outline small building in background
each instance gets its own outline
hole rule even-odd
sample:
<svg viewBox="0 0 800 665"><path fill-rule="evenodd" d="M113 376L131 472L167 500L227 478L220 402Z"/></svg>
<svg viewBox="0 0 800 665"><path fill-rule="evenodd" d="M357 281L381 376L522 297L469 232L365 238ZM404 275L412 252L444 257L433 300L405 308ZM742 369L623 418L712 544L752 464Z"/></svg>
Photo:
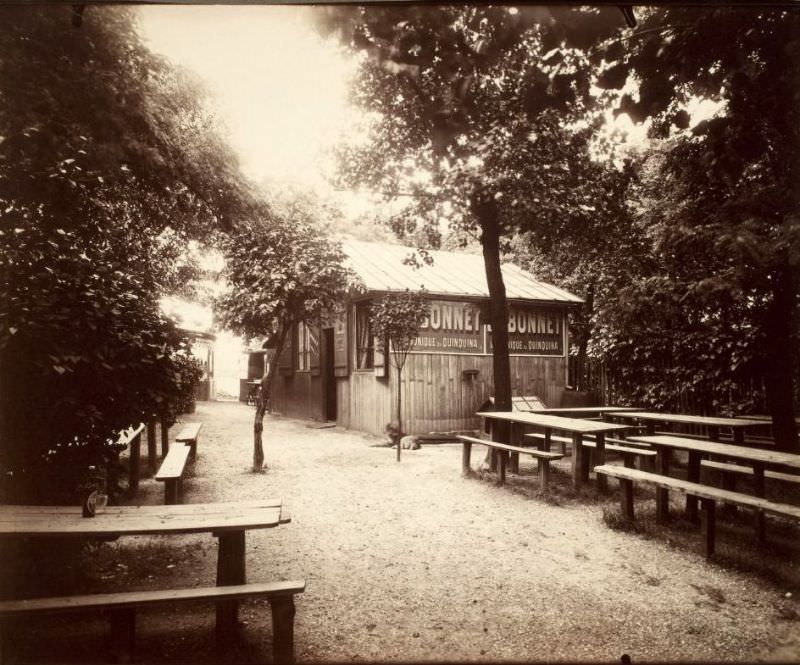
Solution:
<svg viewBox="0 0 800 665"><path fill-rule="evenodd" d="M397 382L386 350L372 335L369 317L369 302L387 293L425 290L432 307L402 372L402 415L405 432L417 434L478 428L479 423L475 413L493 393L492 344L484 313L489 300L482 255L431 250L432 265L414 267L403 262L415 249L399 245L348 241L344 245L349 265L364 283L365 290L342 304L340 309L315 325L297 324L277 360L278 366L272 397L272 411L293 417L335 422L345 427L380 435L392 420ZM502 268L509 306L509 339L513 395L536 395L548 406L559 406L567 383L568 309L583 301L565 290L544 283L514 265L504 264Z"/></svg>
<svg viewBox="0 0 800 665"><path fill-rule="evenodd" d="M214 346L216 339L216 335L206 331L195 330L180 328L188 336L191 342L192 355L200 361L203 369L203 375L195 387L195 400L200 401L216 400L214 376L215 363Z"/></svg>

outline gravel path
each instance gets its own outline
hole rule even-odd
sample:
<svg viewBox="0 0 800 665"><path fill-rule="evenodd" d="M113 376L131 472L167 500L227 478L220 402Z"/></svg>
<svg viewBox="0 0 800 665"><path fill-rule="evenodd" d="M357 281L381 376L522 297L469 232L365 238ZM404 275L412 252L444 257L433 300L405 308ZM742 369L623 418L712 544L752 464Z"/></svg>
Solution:
<svg viewBox="0 0 800 665"><path fill-rule="evenodd" d="M434 445L403 453L402 463L376 438L335 428L319 429L299 421L268 416L265 423L266 474L250 474L253 408L237 403L202 403L187 420L203 420L195 477L186 481L185 503L282 496L293 522L274 530L248 532L247 557L248 581L305 578L308 590L297 599L296 652L300 661L617 661L624 652L636 662L659 660L752 662L757 659L800 660L800 621L786 619L786 591L761 577L706 563L698 548L675 547L664 541L611 530L602 521L603 504L592 501L562 501L558 506L509 487L497 488L487 479L460 477L460 446ZM139 551L120 573L107 575L106 587L214 584L216 541L206 536L161 539L155 556L172 561L154 570L143 567L153 539L122 539L111 546L120 561ZM168 663L205 660L210 611L202 608L181 622L182 609L171 613L180 637L161 639L156 618L143 618L143 654ZM232 658L259 662L269 658L270 616L256 603L242 608L247 646ZM136 501L151 504L161 500L161 486L148 479ZM515 482L536 487L531 474Z"/></svg>

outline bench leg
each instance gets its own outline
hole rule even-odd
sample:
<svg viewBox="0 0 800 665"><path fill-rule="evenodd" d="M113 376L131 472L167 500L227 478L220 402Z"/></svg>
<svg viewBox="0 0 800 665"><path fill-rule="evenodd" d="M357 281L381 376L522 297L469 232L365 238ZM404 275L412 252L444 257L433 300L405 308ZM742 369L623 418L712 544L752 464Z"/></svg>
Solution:
<svg viewBox="0 0 800 665"><path fill-rule="evenodd" d="M633 486L633 481L628 479L620 479L621 495L621 512L624 519L628 522L634 522L634 517Z"/></svg>
<svg viewBox="0 0 800 665"><path fill-rule="evenodd" d="M669 521L669 496L667 488L657 487L656 492L656 504L657 520L660 524ZM661 475L669 476L669 470L671 459L671 450L664 448L658 451L659 466Z"/></svg>
<svg viewBox="0 0 800 665"><path fill-rule="evenodd" d="M700 456L697 452L689 451L689 460L687 472L687 478L690 482L699 483L700 479ZM695 495L686 494L686 518L691 524L699 524L698 505L698 499Z"/></svg>
<svg viewBox="0 0 800 665"><path fill-rule="evenodd" d="M499 464L498 475L498 482L500 485L504 485L506 481L506 471L508 460L508 455L507 451L502 450L498 451L498 460Z"/></svg>
<svg viewBox="0 0 800 665"><path fill-rule="evenodd" d="M706 557L710 558L714 555L715 549L715 525L716 521L715 506L715 500L703 499L701 501L703 510Z"/></svg>
<svg viewBox="0 0 800 665"><path fill-rule="evenodd" d="M277 597L270 599L273 629L273 662L277 664L286 664L290 665L294 663L294 623L295 609L293 595L282 597Z"/></svg>
<svg viewBox="0 0 800 665"><path fill-rule="evenodd" d="M519 474L519 453L511 453L508 466L508 471L511 473Z"/></svg>
<svg viewBox="0 0 800 665"><path fill-rule="evenodd" d="M246 584L245 553L245 531L240 531L226 531L218 534L219 544L217 574L217 586ZM216 627L218 639L225 640L233 634L238 620L238 600L217 602L216 613Z"/></svg>
<svg viewBox="0 0 800 665"><path fill-rule="evenodd" d="M130 444L129 471L129 493L134 494L138 491L140 476L141 439L141 434L138 434Z"/></svg>
<svg viewBox="0 0 800 665"><path fill-rule="evenodd" d="M114 653L116 662L121 663L129 663L133 661L134 655L135 629L135 611L132 607L111 611L110 615L111 637L111 647Z"/></svg>
<svg viewBox="0 0 800 665"><path fill-rule="evenodd" d="M544 459L538 459L538 469L540 481L540 490L543 495L547 495L549 482L549 464L550 460Z"/></svg>
<svg viewBox="0 0 800 665"><path fill-rule="evenodd" d="M596 447L594 453L594 461L591 468L605 464L605 433L598 433L596 436ZM606 493L608 489L606 476L602 474L596 474L596 484L599 493Z"/></svg>
<svg viewBox="0 0 800 665"><path fill-rule="evenodd" d="M462 442L462 476L466 477L466 476L470 475L470 462L471 450L472 442Z"/></svg>
<svg viewBox="0 0 800 665"><path fill-rule="evenodd" d="M178 503L178 479L170 479L165 481L165 492L164 501L165 505L174 505Z"/></svg>
<svg viewBox="0 0 800 665"><path fill-rule="evenodd" d="M763 464L759 463L753 463L753 484L754 494L758 497L765 497L765 469ZM763 511L757 510L755 518L756 533L759 545L766 545L766 517Z"/></svg>

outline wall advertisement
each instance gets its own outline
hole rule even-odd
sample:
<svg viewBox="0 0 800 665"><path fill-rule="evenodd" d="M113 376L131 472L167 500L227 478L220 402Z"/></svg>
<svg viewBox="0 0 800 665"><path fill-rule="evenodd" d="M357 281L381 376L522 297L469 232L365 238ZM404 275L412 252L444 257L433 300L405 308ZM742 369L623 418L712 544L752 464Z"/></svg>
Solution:
<svg viewBox="0 0 800 665"><path fill-rule="evenodd" d="M429 315L422 325L411 353L426 353L483 355L492 354L490 326L483 324L480 304L452 301L431 301ZM509 313L509 351L511 355L529 355L564 356L564 313L557 309L511 306Z"/></svg>

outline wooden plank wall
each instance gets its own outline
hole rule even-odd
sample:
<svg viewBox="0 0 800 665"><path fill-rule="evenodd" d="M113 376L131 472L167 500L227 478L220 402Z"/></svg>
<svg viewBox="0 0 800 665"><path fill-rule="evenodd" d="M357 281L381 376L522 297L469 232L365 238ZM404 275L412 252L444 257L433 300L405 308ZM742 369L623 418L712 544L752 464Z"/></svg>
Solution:
<svg viewBox="0 0 800 665"><path fill-rule="evenodd" d="M321 377L312 375L308 372L297 372L290 376L277 376L275 380L275 387L273 391L271 407L273 412L295 418L315 420L324 420L322 385Z"/></svg>
<svg viewBox="0 0 800 665"><path fill-rule="evenodd" d="M405 432L420 433L479 428L479 419L473 415L493 393L492 359L488 356L413 354L408 357L403 373L403 420ZM370 372L353 372L349 379L338 381L339 425L383 436L386 424L393 420L396 389L396 369L391 366L388 380L378 379ZM537 395L548 405L559 406L565 385L566 377L566 358L536 357L511 357L512 391L514 395ZM478 369L478 375L473 379L465 378L461 372L468 369Z"/></svg>

